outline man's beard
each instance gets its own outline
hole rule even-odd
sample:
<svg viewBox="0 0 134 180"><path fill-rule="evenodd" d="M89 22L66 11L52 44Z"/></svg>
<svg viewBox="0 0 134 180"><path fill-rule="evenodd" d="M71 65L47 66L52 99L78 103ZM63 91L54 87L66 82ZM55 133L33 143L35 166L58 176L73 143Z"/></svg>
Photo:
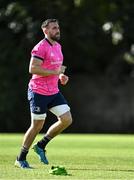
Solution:
<svg viewBox="0 0 134 180"><path fill-rule="evenodd" d="M59 41L60 39L60 34L58 34L54 36L51 36L51 39L54 41Z"/></svg>

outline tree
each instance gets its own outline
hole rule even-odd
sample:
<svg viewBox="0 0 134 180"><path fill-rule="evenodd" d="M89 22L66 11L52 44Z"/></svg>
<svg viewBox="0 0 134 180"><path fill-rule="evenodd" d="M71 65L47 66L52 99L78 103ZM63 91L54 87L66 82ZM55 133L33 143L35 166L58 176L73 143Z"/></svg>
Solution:
<svg viewBox="0 0 134 180"><path fill-rule="evenodd" d="M134 50L133 45L134 38L133 34L134 30L134 24L133 20L134 14L133 8L134 4L133 0L114 0L110 1L100 0L96 0L92 1L88 0L57 0L53 1L47 0L32 0L27 1L23 0L16 1L6 0L7 1L1 0L0 5L0 64L0 77L1 81L0 92L1 93L0 100L1 104L0 109L0 116L3 121L1 126L0 131L23 131L27 125L27 121L23 120L29 118L28 106L26 94L27 86L30 77L28 73L28 69L30 56L30 52L34 45L43 38L43 34L40 29L41 23L44 19L53 17L59 19L62 37L61 41L65 58L65 64L68 66L67 73L74 75L75 74L79 75L83 74L87 77L95 76L99 77L100 75L112 77L113 81L120 82L125 77L130 75L133 69L132 63L133 63ZM66 94L70 94L70 86L64 90Z"/></svg>

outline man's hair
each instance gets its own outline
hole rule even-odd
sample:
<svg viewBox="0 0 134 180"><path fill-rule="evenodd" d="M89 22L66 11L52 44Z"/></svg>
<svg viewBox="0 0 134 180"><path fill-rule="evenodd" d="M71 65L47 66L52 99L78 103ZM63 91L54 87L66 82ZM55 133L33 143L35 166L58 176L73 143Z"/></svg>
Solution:
<svg viewBox="0 0 134 180"><path fill-rule="evenodd" d="M54 23L52 22L56 23L54 22L59 23L57 19L48 19L46 20L42 23L41 28L46 28L49 24L50 23Z"/></svg>

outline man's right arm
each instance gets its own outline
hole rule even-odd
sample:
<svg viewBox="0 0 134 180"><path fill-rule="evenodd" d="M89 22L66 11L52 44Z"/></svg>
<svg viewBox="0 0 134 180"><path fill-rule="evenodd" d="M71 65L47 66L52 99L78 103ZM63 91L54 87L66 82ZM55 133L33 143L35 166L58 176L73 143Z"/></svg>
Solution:
<svg viewBox="0 0 134 180"><path fill-rule="evenodd" d="M46 69L41 66L42 64L42 60L39 59L34 57L31 57L29 68L29 73L34 74L40 75L43 76L58 75L65 72L65 68L67 68L65 66L61 66L61 68L57 70L50 70Z"/></svg>

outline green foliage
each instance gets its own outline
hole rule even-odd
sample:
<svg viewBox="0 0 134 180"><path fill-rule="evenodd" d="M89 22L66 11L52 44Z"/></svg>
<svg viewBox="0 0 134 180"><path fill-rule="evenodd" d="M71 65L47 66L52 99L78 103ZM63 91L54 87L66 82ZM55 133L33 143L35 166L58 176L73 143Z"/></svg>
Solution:
<svg viewBox="0 0 134 180"><path fill-rule="evenodd" d="M21 1L1 0L0 3L0 75L1 82L0 91L1 94L0 99L1 104L0 111L1 120L7 118L2 124L0 130L13 131L18 126L21 121L22 125L22 129L25 127L26 123L23 124L24 119L28 117L26 107L27 107L26 96L26 91L29 78L28 72L28 68L31 50L36 43L43 38L43 34L40 28L41 22L45 19L52 17L59 19L61 28L62 37L61 41L63 48L65 59L65 63L68 67L67 72L68 74L81 73L85 73L88 75L96 75L98 76L103 75L110 76L110 78L116 77L116 80L122 78L122 74L117 72L123 72L123 75L128 76L130 75L132 70L131 63L133 63L133 50L134 34L133 36L134 28L134 24L133 20L134 14L133 7L134 9L134 1L130 0L115 0L109 1L101 0L57 0L53 1L47 0L38 0Z"/></svg>

